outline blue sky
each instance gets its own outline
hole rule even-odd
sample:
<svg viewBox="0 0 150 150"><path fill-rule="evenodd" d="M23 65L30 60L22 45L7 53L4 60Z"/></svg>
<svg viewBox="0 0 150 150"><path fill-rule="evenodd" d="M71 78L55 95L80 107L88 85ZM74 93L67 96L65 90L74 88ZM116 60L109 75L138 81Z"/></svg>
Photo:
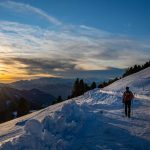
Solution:
<svg viewBox="0 0 150 150"><path fill-rule="evenodd" d="M2 82L9 82L14 80L36 78L46 76L57 76L70 78L71 77L89 77L93 78L96 77L105 78L101 76L103 70L104 74L106 69L109 71L109 75L107 74L106 78L111 78L115 76L114 69L116 69L116 73L121 74L123 69L136 63L142 64L149 59L150 53L150 3L148 0L60 0L9 0L11 1L4 0L0 0L0 50L1 54L0 67L0 76ZM12 67L15 68L15 73L12 72Z"/></svg>
<svg viewBox="0 0 150 150"><path fill-rule="evenodd" d="M63 1L57 0L45 0L43 3L43 0L37 0L39 1L31 0L14 0L14 2L17 2L31 5L44 11L48 14L54 16L66 24L71 24L80 25L82 24L97 28L111 32L116 33L120 33L129 35L134 37L139 38L150 36L150 32L147 27L150 27L150 4L149 0L93 0L61 0ZM5 20L6 19L10 19L14 21L17 21L32 24L36 24L36 22L32 21L32 17L24 19L19 18L15 17L11 17L6 13L1 13L0 17ZM49 24L45 22L38 22L38 25L45 26L49 26Z"/></svg>

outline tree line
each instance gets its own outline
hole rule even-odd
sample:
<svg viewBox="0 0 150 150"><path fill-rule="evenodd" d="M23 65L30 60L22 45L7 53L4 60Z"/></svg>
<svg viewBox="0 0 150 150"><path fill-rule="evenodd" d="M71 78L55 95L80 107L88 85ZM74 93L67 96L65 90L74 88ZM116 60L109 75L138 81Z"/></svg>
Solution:
<svg viewBox="0 0 150 150"><path fill-rule="evenodd" d="M138 72L146 68L150 67L150 61L147 62L143 65L135 65L131 67L127 68L127 70L125 72L122 77L126 77L127 76Z"/></svg>
<svg viewBox="0 0 150 150"><path fill-rule="evenodd" d="M69 99L82 95L86 92L90 90L92 90L97 87L98 87L99 88L103 88L107 86L120 79L132 74L142 70L148 67L150 67L150 61L147 62L143 65L135 65L126 69L124 74L120 77L117 77L113 79L111 79L107 81L102 82L97 86L96 83L97 82L92 82L90 85L88 84L82 79L77 78L74 83L73 86L71 94L68 96L68 100ZM64 101L61 96L57 96L59 97L54 101L53 102L52 104L54 104Z"/></svg>
<svg viewBox="0 0 150 150"><path fill-rule="evenodd" d="M98 88L103 88L107 86L120 79L130 75L138 72L149 67L150 67L150 61L147 62L143 65L137 65L137 64L133 66L126 69L124 74L120 77L119 78L117 77L113 79L108 80L107 82L105 81L99 84Z"/></svg>
<svg viewBox="0 0 150 150"><path fill-rule="evenodd" d="M21 97L21 98L13 102L6 101L6 106L5 106L6 108L4 110L0 111L0 123L10 120L15 118L20 117L29 113L30 111L30 104L25 98Z"/></svg>
<svg viewBox="0 0 150 150"><path fill-rule="evenodd" d="M98 88L103 88L107 86L120 79L121 78L117 78L117 76L115 79L111 79L106 82L106 81L103 82L98 85Z"/></svg>
<svg viewBox="0 0 150 150"><path fill-rule="evenodd" d="M83 79L81 79L77 78L74 83L71 95L68 96L68 99L76 97L81 95L88 91L93 89L96 88L97 84L96 86L96 82L92 82L91 85L89 85L86 83L85 83Z"/></svg>
<svg viewBox="0 0 150 150"><path fill-rule="evenodd" d="M111 84L116 81L129 75L133 74L142 70L148 67L150 67L150 61L147 62L143 65L135 65L126 69L124 74L120 77L117 77L113 79L111 79L107 81L105 81L101 83L97 86L96 83L97 82L93 82L91 83L93 84L89 85L86 83L85 83L83 79L81 79L77 78L74 83L73 85L73 89L72 90L71 95L68 96L68 99L70 99L81 95L88 91L93 89L97 87L100 88L103 88ZM62 97L60 95L53 104L55 104L63 101Z"/></svg>

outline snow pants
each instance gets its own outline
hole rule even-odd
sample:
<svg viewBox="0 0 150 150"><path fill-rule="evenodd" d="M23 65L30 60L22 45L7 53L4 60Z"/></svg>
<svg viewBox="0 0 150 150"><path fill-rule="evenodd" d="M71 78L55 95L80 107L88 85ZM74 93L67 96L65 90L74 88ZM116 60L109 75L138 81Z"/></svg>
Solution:
<svg viewBox="0 0 150 150"><path fill-rule="evenodd" d="M130 117L131 111L131 101L127 101L126 103L125 101L125 115L129 117Z"/></svg>

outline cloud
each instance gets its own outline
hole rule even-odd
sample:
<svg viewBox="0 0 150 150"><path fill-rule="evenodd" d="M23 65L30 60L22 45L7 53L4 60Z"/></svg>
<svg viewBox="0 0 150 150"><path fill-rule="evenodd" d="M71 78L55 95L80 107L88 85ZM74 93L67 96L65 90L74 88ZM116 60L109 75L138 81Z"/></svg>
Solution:
<svg viewBox="0 0 150 150"><path fill-rule="evenodd" d="M55 59L54 60L50 60L42 58L29 58L31 59L27 58L11 58L10 60L21 63L19 64L23 64L25 65L24 69L26 69L29 74L45 73L49 73L54 74L58 71L62 71L69 70L73 69L75 65L70 62L72 60L61 60L59 61Z"/></svg>
<svg viewBox="0 0 150 150"><path fill-rule="evenodd" d="M89 76L94 75L94 70L108 70L115 67L118 68L125 68L132 65L136 63L143 63L149 59L149 50L150 46L149 42L144 41L140 41L119 35L114 35L110 33L93 28L85 26L60 26L54 29L45 28L45 29L35 26L28 25L22 24L15 22L4 21L0 21L0 60L1 58L0 65L3 65L2 70L9 70L12 73L10 68L16 67L15 72L25 74L25 78L41 76L42 75L71 77L79 75L80 76L84 71L85 75L88 71ZM2 71L0 71L0 73L5 73ZM91 70L92 74L89 73Z"/></svg>
<svg viewBox="0 0 150 150"><path fill-rule="evenodd" d="M40 9L27 4L22 3L18 2L8 1L2 1L4 2L0 2L0 6L5 8L10 9L17 12L29 13L33 13L38 15L44 18L49 22L54 24L55 25L61 25L62 23L62 22L55 18L49 15L44 11Z"/></svg>
<svg viewBox="0 0 150 150"><path fill-rule="evenodd" d="M76 70L106 70L110 68L108 67L104 67L101 65L98 66L94 64L92 64L86 63L88 64L84 63L82 64L77 64L75 67Z"/></svg>
<svg viewBox="0 0 150 150"><path fill-rule="evenodd" d="M137 39L132 39L129 37L122 35L112 34L112 33L85 25L66 25L56 18L53 17L44 11L40 9L24 3L4 0L0 2L0 8L3 8L12 12L16 15L20 15L20 17L28 15L30 21L34 15L34 17L42 18L56 26L42 28L38 26L25 24L16 22L4 21L0 21L0 74L0 78L4 78L8 80L24 78L32 78L42 76L61 76L65 77L88 76L100 76L100 74L104 73L104 76L107 75L107 70L114 74L115 70L117 73L117 68L125 68L132 65L136 63L141 64L148 60L150 55L150 46L149 41L141 41ZM111 68L115 68L114 70Z"/></svg>

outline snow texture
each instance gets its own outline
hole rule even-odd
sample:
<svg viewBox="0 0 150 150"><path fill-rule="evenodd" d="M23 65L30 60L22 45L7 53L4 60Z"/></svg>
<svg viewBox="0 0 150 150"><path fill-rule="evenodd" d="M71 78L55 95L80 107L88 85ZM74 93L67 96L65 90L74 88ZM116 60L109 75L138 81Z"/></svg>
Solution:
<svg viewBox="0 0 150 150"><path fill-rule="evenodd" d="M83 130L83 126L88 123L89 120L92 119L90 114L88 108L87 104L77 105L77 103L73 101L72 102L65 104L64 105L60 111L56 111L53 116L46 116L42 122L40 123L38 120L32 119L26 122L24 129L24 134L19 137L20 138L15 139L11 142L9 142L3 145L2 149L12 150L11 149L17 150L28 149L47 150L49 149L54 150L65 150L71 148L71 143L73 144L74 143L76 139L75 137L80 134L80 131ZM88 112L89 114L87 117Z"/></svg>
<svg viewBox="0 0 150 150"><path fill-rule="evenodd" d="M79 97L70 100L47 108L33 113L31 114L0 125L0 133L1 150L150 150L150 83L150 68L147 69L122 79L103 89L95 89L86 93ZM122 101L122 92L126 86L130 86L135 95L135 98L133 102L133 106L132 116L130 119L123 116L124 113L121 101Z"/></svg>

